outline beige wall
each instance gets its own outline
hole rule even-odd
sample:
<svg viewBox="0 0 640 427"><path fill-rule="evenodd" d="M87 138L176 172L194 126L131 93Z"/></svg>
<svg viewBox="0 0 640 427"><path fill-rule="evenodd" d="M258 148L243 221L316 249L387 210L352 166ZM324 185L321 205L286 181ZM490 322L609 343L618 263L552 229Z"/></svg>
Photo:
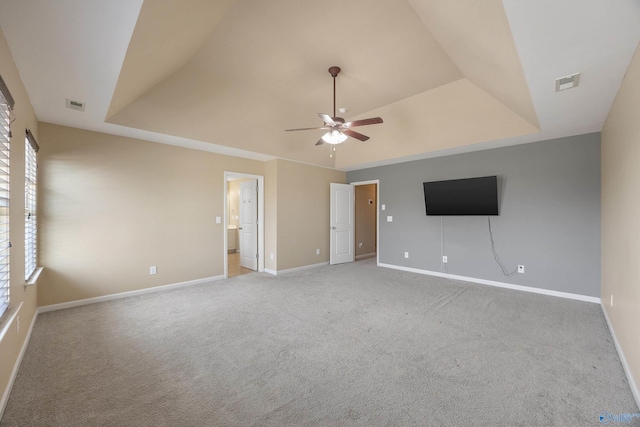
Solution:
<svg viewBox="0 0 640 427"><path fill-rule="evenodd" d="M640 183L640 50L638 49L615 99L602 132L602 294L602 302L626 359L636 385L636 399L640 400L640 394L637 387L640 381L640 244L640 200L638 196ZM613 306L611 306L611 295L613 295Z"/></svg>
<svg viewBox="0 0 640 427"><path fill-rule="evenodd" d="M377 188L376 184L369 184L355 186L355 241L356 247L355 252L356 256L371 254L376 252L376 223L377 203L376 198ZM368 203L372 200L372 204Z"/></svg>
<svg viewBox="0 0 640 427"><path fill-rule="evenodd" d="M264 163L50 124L41 122L40 174L42 185L40 190L42 215L40 229L42 263L47 267L42 275L38 301L41 306L223 275L223 239L227 224L215 224L215 216L224 216L224 171L265 175L265 268L275 271L325 262L329 260L329 182L345 182L346 174L335 170L282 160ZM157 266L157 275L148 275L151 265Z"/></svg>
<svg viewBox="0 0 640 427"><path fill-rule="evenodd" d="M12 246L10 257L10 280L11 310L15 310L22 304L19 312L20 320L20 328L18 332L16 322L10 325L6 323L9 312L0 321L0 329L7 327L8 331L0 343L0 398L4 395L9 384L11 374L28 331L34 318L36 308L37 286L25 287L24 265L24 141L26 128L30 129L40 143L39 129L36 117L4 36L0 30L0 74L8 87L15 101L15 120L11 126L12 136L10 154L11 158L10 217L10 235Z"/></svg>
<svg viewBox="0 0 640 427"><path fill-rule="evenodd" d="M40 178L40 206L43 213L40 226L41 260L46 267L42 275L38 298L40 306L223 275L223 240L227 225L215 223L215 216L224 217L224 171L262 175L264 163L49 124L41 123ZM157 265L157 275L149 275L149 268Z"/></svg>
<svg viewBox="0 0 640 427"><path fill-rule="evenodd" d="M346 173L340 171L283 160L275 160L277 169L277 271L284 270L303 266L316 264L329 261L329 228L330 182L346 183ZM316 249L320 249L320 255L316 254Z"/></svg>
<svg viewBox="0 0 640 427"><path fill-rule="evenodd" d="M277 177L277 172L278 160L273 160L265 163L264 168L264 179L265 215L265 269L272 273L277 271L277 245L278 241L277 236L278 229L277 216L277 196L278 192Z"/></svg>

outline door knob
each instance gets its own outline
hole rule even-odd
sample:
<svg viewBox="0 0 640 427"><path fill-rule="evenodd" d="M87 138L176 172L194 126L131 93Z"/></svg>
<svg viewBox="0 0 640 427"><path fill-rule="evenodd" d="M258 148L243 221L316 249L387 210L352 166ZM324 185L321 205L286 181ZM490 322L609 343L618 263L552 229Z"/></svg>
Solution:
<svg viewBox="0 0 640 427"><path fill-rule="evenodd" d="M331 228L332 230L336 230L336 227L332 226Z"/></svg>
<svg viewBox="0 0 640 427"><path fill-rule="evenodd" d="M239 230L242 230L242 227L238 227Z"/></svg>

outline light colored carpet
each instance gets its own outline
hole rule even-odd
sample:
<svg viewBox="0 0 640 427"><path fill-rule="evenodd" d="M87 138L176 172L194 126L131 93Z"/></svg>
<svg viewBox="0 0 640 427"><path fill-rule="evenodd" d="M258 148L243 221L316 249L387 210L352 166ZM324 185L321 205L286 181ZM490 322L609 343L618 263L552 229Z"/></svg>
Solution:
<svg viewBox="0 0 640 427"><path fill-rule="evenodd" d="M599 413L634 413L638 412L599 305L430 277L375 267L374 259L344 265L325 267L273 277L259 272L219 282L43 314L39 317L3 418L1 426L265 426L546 425L599 425Z"/></svg>

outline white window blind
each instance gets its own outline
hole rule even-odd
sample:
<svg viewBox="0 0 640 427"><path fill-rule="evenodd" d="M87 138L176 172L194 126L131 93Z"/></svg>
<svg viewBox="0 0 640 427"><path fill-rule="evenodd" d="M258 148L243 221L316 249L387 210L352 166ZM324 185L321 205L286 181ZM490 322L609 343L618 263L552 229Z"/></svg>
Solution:
<svg viewBox="0 0 640 427"><path fill-rule="evenodd" d="M9 187L10 165L10 114L14 104L13 100L2 78L0 76L0 316L2 316L9 306L10 296L10 289L9 276L10 270L9 255L10 251L9 230Z"/></svg>
<svg viewBox="0 0 640 427"><path fill-rule="evenodd" d="M25 141L25 280L28 281L36 269L37 263L37 211L36 207L37 199L37 153L39 148L31 132L27 129Z"/></svg>

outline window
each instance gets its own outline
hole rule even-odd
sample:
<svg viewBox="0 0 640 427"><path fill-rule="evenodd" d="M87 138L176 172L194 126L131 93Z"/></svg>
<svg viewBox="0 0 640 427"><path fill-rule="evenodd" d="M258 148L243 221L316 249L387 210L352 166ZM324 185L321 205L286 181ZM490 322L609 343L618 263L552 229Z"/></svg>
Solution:
<svg viewBox="0 0 640 427"><path fill-rule="evenodd" d="M10 289L9 276L10 267L9 258L10 249L11 245L9 239L9 203L10 149L10 113L13 108L14 102L2 78L0 76L0 316L2 316L9 306Z"/></svg>
<svg viewBox="0 0 640 427"><path fill-rule="evenodd" d="M28 281L35 272L37 264L37 212L36 208L37 194L37 153L39 148L31 132L27 129L25 141L25 280Z"/></svg>

